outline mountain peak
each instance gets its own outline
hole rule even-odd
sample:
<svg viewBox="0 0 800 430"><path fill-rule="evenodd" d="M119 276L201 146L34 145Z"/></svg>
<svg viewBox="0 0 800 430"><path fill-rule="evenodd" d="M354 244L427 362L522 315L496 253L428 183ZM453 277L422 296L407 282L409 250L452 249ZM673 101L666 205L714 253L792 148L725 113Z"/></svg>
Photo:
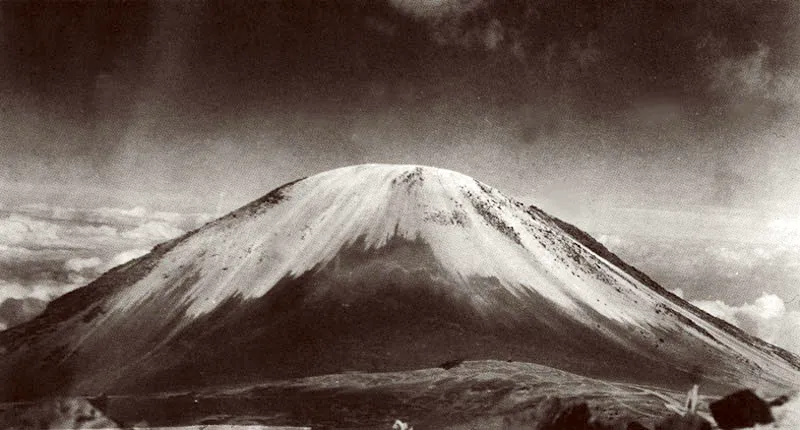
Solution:
<svg viewBox="0 0 800 430"><path fill-rule="evenodd" d="M261 297L283 277L295 277L333 261L339 252L357 244L365 249L379 249L396 237L408 240L419 240L431 247L437 263L455 278L464 280L474 277L497 279L516 296L532 289L571 311L577 311L576 301L591 299L607 301L602 288L585 288L584 283L570 282L582 272L590 283L610 282L615 273L597 269L601 263L595 256L561 233L555 222L540 211L529 210L523 204L468 176L444 169L411 165L366 164L335 169L284 186L191 237L174 251L177 259L191 261L208 271L222 274L209 279L203 278L185 290L179 301L189 303L188 314L195 316L208 312L227 298L236 295L246 298ZM136 288L130 288L119 303L126 311L162 289L163 280L174 277L166 268L164 273L157 269ZM613 307L600 307L606 316L631 322L630 316L615 311ZM470 282L463 282L472 297L481 297L482 293ZM226 252L209 254L206 247L210 242Z"/></svg>
<svg viewBox="0 0 800 430"><path fill-rule="evenodd" d="M592 375L650 383L696 383L698 379L723 386L752 382L782 387L800 384L797 361L785 352L758 342L669 294L579 230L470 177L447 170L421 166L371 164L341 168L292 182L184 237L155 248L153 252L52 303L45 315L9 333L0 333L0 346L13 351L0 361L0 375L14 375L24 385L34 373L60 382L65 390L142 390L221 383L234 379L287 377L355 370L381 371L436 366L453 358L517 360L535 362ZM28 368L28 363L46 362L45 368Z"/></svg>

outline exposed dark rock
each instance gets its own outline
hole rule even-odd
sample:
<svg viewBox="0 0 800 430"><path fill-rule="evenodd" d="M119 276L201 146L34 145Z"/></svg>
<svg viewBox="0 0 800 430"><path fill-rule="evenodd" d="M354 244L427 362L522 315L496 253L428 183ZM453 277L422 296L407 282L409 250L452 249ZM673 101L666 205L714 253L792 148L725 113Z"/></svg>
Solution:
<svg viewBox="0 0 800 430"><path fill-rule="evenodd" d="M712 430L712 425L707 420L697 415L691 413L686 415L673 414L669 415L660 421L655 425L655 430Z"/></svg>
<svg viewBox="0 0 800 430"><path fill-rule="evenodd" d="M547 397L528 408L512 416L506 416L503 421L503 429L512 430L608 430L603 426L590 423L591 413L587 403L578 399L563 399L556 397Z"/></svg>
<svg viewBox="0 0 800 430"><path fill-rule="evenodd" d="M741 390L727 396L710 404L709 407L718 426L723 429L731 429L751 427L757 424L767 424L774 421L769 405L762 399L750 390Z"/></svg>
<svg viewBox="0 0 800 430"><path fill-rule="evenodd" d="M462 364L464 360L462 359L453 359L455 360L450 360L443 363L439 366L441 368L447 370L451 369L458 366Z"/></svg>
<svg viewBox="0 0 800 430"><path fill-rule="evenodd" d="M634 421L627 424L626 430L650 430L642 424L637 421Z"/></svg>
<svg viewBox="0 0 800 430"><path fill-rule="evenodd" d="M538 430L578 430L589 429L589 421L591 413L586 402L572 399L563 400L557 397L549 397L537 405L535 412L535 421L533 429Z"/></svg>
<svg viewBox="0 0 800 430"><path fill-rule="evenodd" d="M789 398L787 395L782 395L770 401L768 404L770 407L774 407L781 406L787 402L788 402Z"/></svg>
<svg viewBox="0 0 800 430"><path fill-rule="evenodd" d="M598 420L592 419L587 425L586 429L591 430L622 430L624 424L620 423L610 423L602 422Z"/></svg>
<svg viewBox="0 0 800 430"><path fill-rule="evenodd" d="M101 411L106 412L108 409L109 399L107 394L104 393L100 395L92 398L87 399L94 407Z"/></svg>

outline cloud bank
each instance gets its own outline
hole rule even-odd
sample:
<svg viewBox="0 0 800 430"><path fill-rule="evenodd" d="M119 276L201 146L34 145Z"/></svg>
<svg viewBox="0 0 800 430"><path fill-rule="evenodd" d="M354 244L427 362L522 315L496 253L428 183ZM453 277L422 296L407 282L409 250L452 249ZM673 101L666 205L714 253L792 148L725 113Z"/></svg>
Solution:
<svg viewBox="0 0 800 430"><path fill-rule="evenodd" d="M800 355L800 311L787 310L784 300L774 294L763 293L760 297L753 302L737 306L730 305L720 300L706 301L695 301L691 303L707 312L736 326L749 333L794 353Z"/></svg>
<svg viewBox="0 0 800 430"><path fill-rule="evenodd" d="M784 299L788 309L800 311L800 243L800 222L788 213L750 210L730 210L716 208L702 211L609 210L607 215L595 214L601 228L608 228L612 222L602 221L603 217L616 218L617 226L611 234L594 233L596 237L624 260L643 271L668 289L682 289L688 300L720 300L734 306L741 306L759 299L764 291Z"/></svg>
<svg viewBox="0 0 800 430"><path fill-rule="evenodd" d="M800 355L800 292L797 287L800 283L800 249L792 243L774 244L721 241L704 239L651 237L643 236L597 235L598 239L627 262L642 270L673 293L711 314L736 326L748 333Z"/></svg>
<svg viewBox="0 0 800 430"><path fill-rule="evenodd" d="M87 284L106 271L148 253L150 248L156 244L176 237L209 221L212 216L197 213L191 214L151 211L142 207L81 209L60 207L37 204L11 209L0 210L0 331L33 318L44 310L44 306L52 300Z"/></svg>

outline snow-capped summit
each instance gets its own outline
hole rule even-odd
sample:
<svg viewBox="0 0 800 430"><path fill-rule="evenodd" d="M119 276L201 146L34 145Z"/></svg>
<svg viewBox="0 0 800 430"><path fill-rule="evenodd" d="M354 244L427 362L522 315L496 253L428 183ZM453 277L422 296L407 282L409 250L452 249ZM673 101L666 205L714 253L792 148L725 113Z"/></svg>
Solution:
<svg viewBox="0 0 800 430"><path fill-rule="evenodd" d="M557 224L543 213L529 209L492 188L460 173L428 167L393 165L360 165L328 171L281 188L265 198L235 212L186 240L169 254L173 259L190 261L208 275L181 289L179 301L190 304L187 311L189 317L208 312L230 297L260 298L285 277L296 277L334 261L340 252L356 245L364 249L380 249L394 239L422 242L430 247L436 263L453 279L462 280L457 284L478 308L491 306L480 285L469 281L470 277L493 278L514 296L534 292L573 313L580 313L579 303L590 303L599 313L616 320L634 323L642 318L628 311L622 312L615 294L609 294L609 281L625 277L609 267L601 268L603 262L569 238L556 238ZM153 296L173 292L163 288L164 281L182 274L165 265L154 270L132 288L127 289L116 298L115 309L124 314ZM648 293L631 289L630 294L645 299Z"/></svg>
<svg viewBox="0 0 800 430"><path fill-rule="evenodd" d="M698 381L721 387L744 383L783 389L800 385L798 358L749 336L683 302L622 261L578 229L462 174L432 167L393 165L360 165L333 170L290 183L196 231L156 247L149 255L113 270L91 284L56 301L36 320L0 335L0 374L13 382L0 390L6 398L36 397L54 391L75 393L103 391L159 390L355 370L374 371L429 367L454 359L504 359L537 362L590 375L672 386ZM47 382L39 387L21 386L33 377Z"/></svg>

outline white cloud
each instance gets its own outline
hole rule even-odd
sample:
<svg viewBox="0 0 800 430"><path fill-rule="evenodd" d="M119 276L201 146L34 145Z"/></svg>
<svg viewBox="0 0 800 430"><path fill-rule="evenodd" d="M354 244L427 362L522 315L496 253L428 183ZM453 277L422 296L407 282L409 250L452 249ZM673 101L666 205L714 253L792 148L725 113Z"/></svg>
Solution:
<svg viewBox="0 0 800 430"><path fill-rule="evenodd" d="M771 343L800 355L800 311L797 306L798 292L796 286L800 279L800 248L787 244L775 245L683 239L655 240L641 236L623 237L619 235L598 235L597 239L627 262L641 269L676 295L686 299L703 310ZM772 228L794 230L794 223L773 223ZM750 285L762 285L770 290L757 295L750 289ZM741 305L730 305L730 302L749 301ZM711 297L712 299L698 300L698 297Z"/></svg>
<svg viewBox="0 0 800 430"><path fill-rule="evenodd" d="M152 211L140 206L131 209L102 207L90 210L86 210L78 211L78 215L99 222L113 223L132 226L142 224L151 221L160 221L178 227L186 225L190 225L194 228L206 222L211 220L211 216L203 213L189 213L189 214L170 212L156 211Z"/></svg>
<svg viewBox="0 0 800 430"><path fill-rule="evenodd" d="M100 226L73 226L64 229L68 234L76 236L94 237L111 236L116 236L118 232L117 228L105 225Z"/></svg>
<svg viewBox="0 0 800 430"><path fill-rule="evenodd" d="M800 310L800 291L796 288L800 283L800 247L791 243L776 244L697 239L665 239L638 235L598 234L596 238L626 262L641 270L668 290L680 288L688 300L721 300L726 303L753 302L760 297L761 290L784 298L786 307L791 310Z"/></svg>
<svg viewBox="0 0 800 430"><path fill-rule="evenodd" d="M9 217L0 221L0 239L4 242L13 244L22 242L29 231L29 227L25 224L16 220L14 220Z"/></svg>
<svg viewBox="0 0 800 430"><path fill-rule="evenodd" d="M129 218L146 218L149 212L146 208L139 206L130 209L101 207L94 210L92 212L110 219Z"/></svg>
<svg viewBox="0 0 800 430"><path fill-rule="evenodd" d="M36 253L29 249L23 247L10 245L0 244L0 261L9 260L15 260L25 258L29 258L35 255Z"/></svg>
<svg viewBox="0 0 800 430"><path fill-rule="evenodd" d="M128 239L141 240L161 241L171 239L181 235L185 232L163 222L150 221L135 228L122 233L121 236Z"/></svg>
<svg viewBox="0 0 800 430"><path fill-rule="evenodd" d="M84 285L83 283L60 283L52 281L44 282L28 285L0 280L0 303L10 298L19 299L34 298L48 302L60 296L76 289Z"/></svg>
<svg viewBox="0 0 800 430"><path fill-rule="evenodd" d="M720 300L693 301L692 304L719 318L724 320L740 328L749 333L792 352L800 354L800 336L796 336L800 329L800 311L787 310L784 300L774 294L763 293L760 297L753 302L738 306L732 306Z"/></svg>
<svg viewBox="0 0 800 430"><path fill-rule="evenodd" d="M61 264L54 267L61 267L60 273L68 272L64 275L59 277L63 281L49 280L37 280L24 283L0 279L0 305L9 299L28 301L35 299L45 302L49 302L69 292L88 284L98 275L112 268L128 262L148 253L147 249L136 248L117 253L106 262L97 256L89 257L74 257L66 260ZM9 326L8 321L15 321L12 315L0 313L0 331L4 330ZM29 265L42 262L35 260L21 260L19 264Z"/></svg>
<svg viewBox="0 0 800 430"><path fill-rule="evenodd" d="M99 257L95 257L85 258L75 257L70 259L65 262L64 267L68 270L75 272L81 272L88 269L94 269L101 265L102 261Z"/></svg>
<svg viewBox="0 0 800 430"><path fill-rule="evenodd" d="M6 208L0 216L0 282L0 304L9 299L50 301L66 293L89 283L101 273L148 253L153 245L178 236L211 220L211 215L200 213L183 214L168 212L151 211L143 207L82 209L58 207L41 204L12 209ZM0 318L1 330L8 325L9 319Z"/></svg>
<svg viewBox="0 0 800 430"><path fill-rule="evenodd" d="M117 228L106 225L83 225L72 222L65 222L57 220L45 219L19 214L13 214L5 217L0 217L0 246L18 245L36 249L49 248L90 248L95 247L96 243L107 242L117 236Z"/></svg>
<svg viewBox="0 0 800 430"><path fill-rule="evenodd" d="M606 247L613 252L616 249L620 249L627 245L628 245L620 236L608 234L600 234L596 235L596 239Z"/></svg>
<svg viewBox="0 0 800 430"><path fill-rule="evenodd" d="M39 204L29 204L16 209L20 213L53 220L74 221L120 227L134 227L150 221L159 221L167 223L174 227L187 230L196 228L214 219L211 214L203 213L184 213L155 211L139 206L128 209L103 207L95 208L69 208Z"/></svg>
<svg viewBox="0 0 800 430"><path fill-rule="evenodd" d="M104 265L104 270L108 270L112 268L126 263L132 260L140 257L148 253L150 251L143 249L133 249L131 250L125 251L118 254L111 258L108 263Z"/></svg>
<svg viewBox="0 0 800 430"><path fill-rule="evenodd" d="M0 264L24 259L29 262L36 259L52 261L60 258L64 262L69 259L98 257L105 260L109 256L131 248L145 248L178 236L211 220L211 215L199 213L185 214L151 211L141 207L130 209L102 208L89 210L54 207L43 205L30 205L0 216Z"/></svg>
<svg viewBox="0 0 800 430"><path fill-rule="evenodd" d="M0 218L0 242L6 244L19 244L28 241L54 241L59 239L58 226L26 216L14 214L6 217Z"/></svg>
<svg viewBox="0 0 800 430"><path fill-rule="evenodd" d="M766 224L767 228L776 236L781 237L788 243L796 244L800 243L800 219L787 217L777 217Z"/></svg>

